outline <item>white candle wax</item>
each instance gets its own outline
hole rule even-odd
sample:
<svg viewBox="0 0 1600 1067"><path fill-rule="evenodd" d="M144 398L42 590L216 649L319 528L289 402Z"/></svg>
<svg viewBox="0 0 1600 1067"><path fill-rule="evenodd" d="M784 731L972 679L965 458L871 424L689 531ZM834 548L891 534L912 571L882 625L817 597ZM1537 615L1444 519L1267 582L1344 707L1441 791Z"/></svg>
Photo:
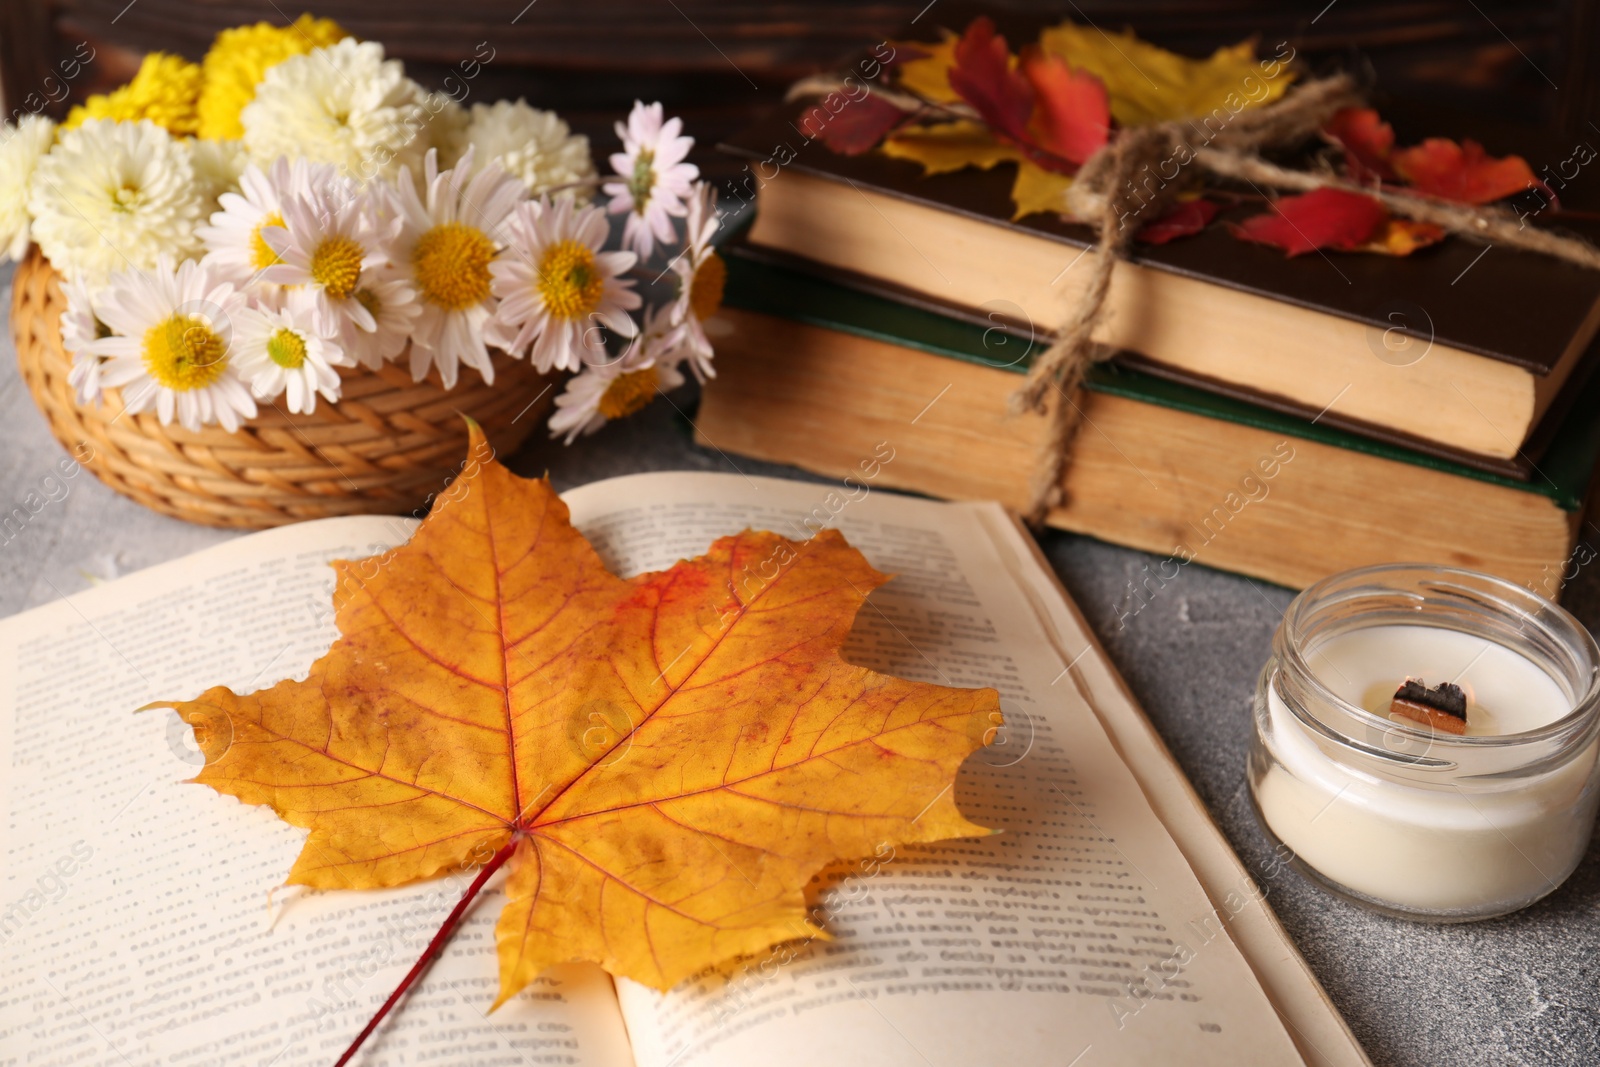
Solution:
<svg viewBox="0 0 1600 1067"><path fill-rule="evenodd" d="M1316 744L1272 689L1266 697L1275 758L1255 787L1264 822L1303 862L1349 890L1411 910L1433 912L1474 911L1501 901L1512 907L1548 892L1569 872L1585 849L1587 835L1576 828L1595 761L1595 746L1554 770L1540 775L1474 782L1392 780L1335 760ZM1422 625L1387 625L1348 631L1304 652L1312 673L1342 699L1384 716L1395 689L1409 676L1433 685L1453 681L1469 694L1468 735L1517 734L1553 723L1573 708L1557 683L1533 662L1506 647L1467 633ZM1380 729L1367 743L1388 749Z"/></svg>

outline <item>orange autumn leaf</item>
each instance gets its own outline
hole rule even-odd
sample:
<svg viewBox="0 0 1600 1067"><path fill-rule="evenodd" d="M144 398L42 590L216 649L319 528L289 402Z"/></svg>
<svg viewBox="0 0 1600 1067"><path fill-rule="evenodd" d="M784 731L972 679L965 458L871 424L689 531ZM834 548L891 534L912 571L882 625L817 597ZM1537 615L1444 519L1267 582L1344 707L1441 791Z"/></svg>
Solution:
<svg viewBox="0 0 1600 1067"><path fill-rule="evenodd" d="M1406 219L1389 218L1374 231L1366 242L1358 246L1356 250L1401 257L1407 256L1418 249L1438 243L1445 237L1445 230L1436 224Z"/></svg>
<svg viewBox="0 0 1600 1067"><path fill-rule="evenodd" d="M1369 108L1347 107L1336 112L1323 129L1323 134L1343 149L1347 173L1353 181L1364 184L1392 180L1396 178L1390 159L1395 137L1392 126L1382 120L1376 110Z"/></svg>
<svg viewBox="0 0 1600 1067"><path fill-rule="evenodd" d="M501 1004L554 964L584 960L662 990L703 968L819 931L808 920L803 887L830 860L872 854L881 844L923 842L987 833L960 815L951 788L958 766L1000 722L997 694L901 680L846 663L839 651L867 594L888 580L831 529L804 543L752 530L715 541L704 556L626 580L610 573L546 480L522 480L495 463L474 425L472 462L406 545L368 560L335 563L338 639L305 678L242 695L220 686L171 705L195 730L208 762L195 780L249 804L262 804L309 833L286 882L326 890L399 886L484 862L468 898L501 863L509 866L505 903L497 927Z"/></svg>
<svg viewBox="0 0 1600 1067"><path fill-rule="evenodd" d="M949 84L978 115L997 140L1015 145L1029 161L1044 169L1069 176L1108 140L1111 122L1104 85L1094 75L1072 69L1059 58L1030 47L1020 59L1010 53L1005 37L997 34L992 20L984 16L974 19L955 46L953 66L948 73Z"/></svg>
<svg viewBox="0 0 1600 1067"><path fill-rule="evenodd" d="M1021 69L1033 92L1035 103L1030 132L1034 141L1051 153L1076 165L1082 165L1109 140L1111 119L1105 85L1094 75L1070 68L1060 57L1030 47L1021 56Z"/></svg>
<svg viewBox="0 0 1600 1067"><path fill-rule="evenodd" d="M1486 204L1524 191L1534 184L1536 179L1530 167L1522 157L1514 155L1498 158L1489 156L1478 142L1468 139L1459 144L1447 138L1428 138L1419 145L1394 151L1392 158L1394 170L1418 191L1447 200L1471 204Z"/></svg>

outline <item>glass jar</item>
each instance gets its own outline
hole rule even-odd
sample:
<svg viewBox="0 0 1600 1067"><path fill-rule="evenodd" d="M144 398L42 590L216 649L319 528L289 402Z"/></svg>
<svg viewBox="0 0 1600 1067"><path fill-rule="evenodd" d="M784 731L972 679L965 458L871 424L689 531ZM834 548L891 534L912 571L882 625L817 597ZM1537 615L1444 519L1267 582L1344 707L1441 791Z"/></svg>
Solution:
<svg viewBox="0 0 1600 1067"><path fill-rule="evenodd" d="M1257 816L1269 839L1286 847L1296 869L1334 893L1388 914L1437 922L1470 921L1510 913L1549 894L1569 876L1585 852L1596 815L1600 680L1600 651L1591 635L1564 609L1528 590L1487 574L1420 563L1368 567L1330 577L1304 590L1285 612L1257 686L1248 781ZM1471 701L1466 735L1455 735L1387 714L1387 699L1407 676L1462 685Z"/></svg>

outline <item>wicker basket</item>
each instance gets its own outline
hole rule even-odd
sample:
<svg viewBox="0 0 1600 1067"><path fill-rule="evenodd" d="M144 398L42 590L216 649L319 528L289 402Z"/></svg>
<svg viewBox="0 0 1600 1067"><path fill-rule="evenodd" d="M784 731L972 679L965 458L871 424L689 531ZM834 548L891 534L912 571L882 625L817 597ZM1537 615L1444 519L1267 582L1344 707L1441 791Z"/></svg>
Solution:
<svg viewBox="0 0 1600 1067"><path fill-rule="evenodd" d="M522 361L495 354L496 384L486 387L476 373L465 369L453 391L444 391L436 371L419 384L399 365L377 370L341 369L342 391L339 403L319 402L312 416L288 415L280 403L263 405L260 415L233 434L213 426L194 433L176 425L162 425L153 412L124 416L117 390L109 390L101 406L80 406L67 379L71 361L62 344L59 319L66 303L54 271L36 248L16 269L13 284L12 329L22 377L56 437L109 487L159 512L214 527L261 528L327 516L410 512L443 487L467 455L466 414L478 420L499 455L513 451L542 419L551 401L550 381Z"/></svg>

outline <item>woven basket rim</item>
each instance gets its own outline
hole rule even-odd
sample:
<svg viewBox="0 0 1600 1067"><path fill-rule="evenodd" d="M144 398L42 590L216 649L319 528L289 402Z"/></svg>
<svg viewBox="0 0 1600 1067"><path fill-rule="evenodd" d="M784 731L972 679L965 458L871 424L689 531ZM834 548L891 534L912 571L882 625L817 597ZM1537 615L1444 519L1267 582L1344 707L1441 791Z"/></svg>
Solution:
<svg viewBox="0 0 1600 1067"><path fill-rule="evenodd" d="M549 406L552 381L523 361L492 351L495 382L488 385L473 367L463 368L454 389L444 390L437 366L419 383L400 365L340 368L342 381L351 385L335 403L320 399L311 415L289 414L278 401L258 401L258 414L233 433L214 425L195 430L160 422L154 411L127 413L119 390L109 389L100 405L81 405L67 379L73 361L60 340L60 317L66 302L58 274L36 247L17 265L13 276L12 327L21 376L57 439L100 479L119 492L164 513L210 525L257 528L330 515L413 511L446 481L467 452L467 415L480 423L497 453L512 452L542 420Z"/></svg>

